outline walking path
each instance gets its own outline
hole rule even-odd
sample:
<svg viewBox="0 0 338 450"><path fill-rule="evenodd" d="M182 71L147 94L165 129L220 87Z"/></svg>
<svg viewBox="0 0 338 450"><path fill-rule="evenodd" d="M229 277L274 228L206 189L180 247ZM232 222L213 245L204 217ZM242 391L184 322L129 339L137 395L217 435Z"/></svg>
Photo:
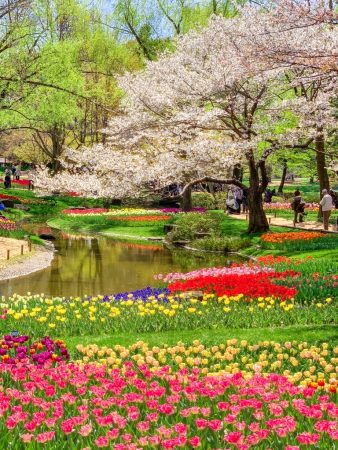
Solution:
<svg viewBox="0 0 338 450"><path fill-rule="evenodd" d="M0 237L0 279L1 281L26 275L47 268L52 262L54 255L54 248L40 245L33 245L31 251L29 251L29 245L26 241L9 238ZM8 257L8 250L9 252L9 260Z"/></svg>
<svg viewBox="0 0 338 450"><path fill-rule="evenodd" d="M26 241L14 239L10 238L0 237L0 260L7 260L7 252L9 249L9 259L10 259L15 256L21 255L21 251L23 251L23 254L27 254L29 251L28 242Z"/></svg>
<svg viewBox="0 0 338 450"><path fill-rule="evenodd" d="M295 228L292 220L279 217L275 217L272 215L266 214L270 225L272 225L290 228L294 228L311 231L323 231L323 224L320 222L306 221L302 223L297 223ZM248 216L246 214L242 214L238 215L235 214L230 217L244 220L248 220ZM333 233L338 233L336 226L330 224L328 232Z"/></svg>

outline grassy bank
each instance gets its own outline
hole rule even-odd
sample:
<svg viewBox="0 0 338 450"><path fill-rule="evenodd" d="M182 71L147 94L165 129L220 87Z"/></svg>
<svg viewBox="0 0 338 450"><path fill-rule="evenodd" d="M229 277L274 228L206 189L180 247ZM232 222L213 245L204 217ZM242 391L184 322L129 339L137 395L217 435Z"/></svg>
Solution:
<svg viewBox="0 0 338 450"><path fill-rule="evenodd" d="M48 221L48 225L56 229L72 233L99 233L107 236L133 239L140 240L152 237L164 237L163 224L155 223L145 226L121 225L121 223L115 223L104 218L91 216L92 217L81 217L71 218L64 216L55 218Z"/></svg>

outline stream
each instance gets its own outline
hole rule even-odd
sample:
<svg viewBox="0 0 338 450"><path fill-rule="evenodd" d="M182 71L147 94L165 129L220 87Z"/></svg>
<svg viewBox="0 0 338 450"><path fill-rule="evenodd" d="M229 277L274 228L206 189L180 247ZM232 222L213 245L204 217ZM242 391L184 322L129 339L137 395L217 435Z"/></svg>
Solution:
<svg viewBox="0 0 338 450"><path fill-rule="evenodd" d="M56 238L54 242L56 253L51 266L44 270L11 280L0 282L0 295L10 296L16 293L22 295L29 293L56 296L77 296L114 294L138 289L148 286L155 286L159 283L154 279L154 275L172 272L185 272L199 268L228 265L239 260L236 255L226 255L190 252L186 250L168 250L161 242L145 243L122 242L104 236L93 236L69 235L60 232L56 234Z"/></svg>

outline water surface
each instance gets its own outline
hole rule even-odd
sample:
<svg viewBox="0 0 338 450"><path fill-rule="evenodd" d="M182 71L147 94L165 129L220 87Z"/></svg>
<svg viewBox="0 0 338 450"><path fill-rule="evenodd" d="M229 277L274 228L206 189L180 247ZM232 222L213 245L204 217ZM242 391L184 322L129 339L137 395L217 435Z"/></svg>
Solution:
<svg viewBox="0 0 338 450"><path fill-rule="evenodd" d="M121 242L105 237L81 236L70 236L60 233L55 242L56 254L51 267L27 276L0 283L0 295L8 296L17 293L22 295L28 292L35 294L40 293L56 296L82 296L87 295L110 294L129 291L157 284L154 280L154 275L178 271L185 272L203 267L221 266L230 264L236 257L216 254L199 254L182 250L176 250L172 252L159 243L155 242L149 245L140 243Z"/></svg>

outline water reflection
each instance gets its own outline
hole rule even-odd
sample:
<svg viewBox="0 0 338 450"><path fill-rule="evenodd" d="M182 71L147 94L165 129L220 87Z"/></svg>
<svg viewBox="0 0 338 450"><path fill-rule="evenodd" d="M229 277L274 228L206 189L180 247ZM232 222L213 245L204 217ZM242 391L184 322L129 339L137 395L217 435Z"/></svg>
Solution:
<svg viewBox="0 0 338 450"><path fill-rule="evenodd" d="M50 268L18 279L0 283L0 294L5 295L33 293L44 293L48 295L77 296L118 293L136 289L155 284L154 275L160 273L166 273L176 271L187 271L202 267L221 266L235 261L224 256L205 254L197 254L180 250L172 252L157 243L149 245L140 243L120 242L105 237L75 236L60 234L55 243L57 253Z"/></svg>

